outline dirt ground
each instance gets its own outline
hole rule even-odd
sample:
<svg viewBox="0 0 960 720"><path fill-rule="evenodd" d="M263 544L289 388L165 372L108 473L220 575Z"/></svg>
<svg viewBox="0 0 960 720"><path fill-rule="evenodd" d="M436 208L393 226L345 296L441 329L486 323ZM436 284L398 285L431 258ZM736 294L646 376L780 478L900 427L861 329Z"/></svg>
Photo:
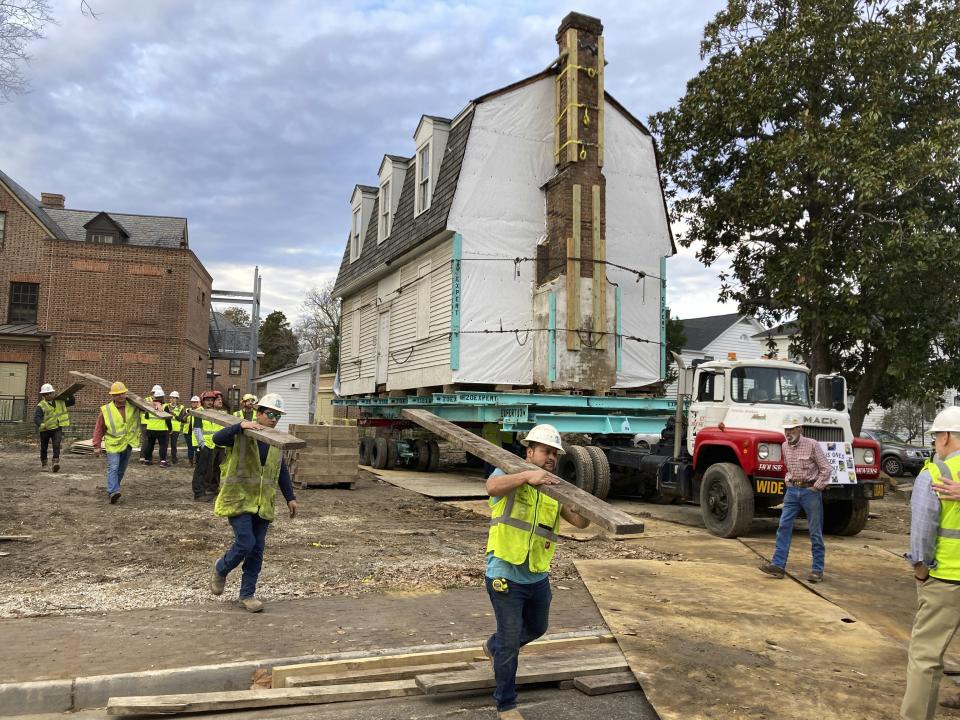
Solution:
<svg viewBox="0 0 960 720"><path fill-rule="evenodd" d="M191 471L184 460L169 469L132 463L123 482L121 503L110 506L104 489L105 461L64 452L60 473L41 472L35 447L8 444L0 450L0 534L32 536L28 542L0 543L0 579L0 617L9 618L151 608L211 601L207 583L212 564L233 538L226 520L212 516L212 504L193 501L190 486ZM354 490L299 490L300 516L291 522L284 511L270 527L258 593L265 601L313 597L348 596L381 592L477 587L482 581L486 522L477 515L389 485L363 471ZM565 542L551 576L555 585L577 578L573 559L671 557L632 544L599 539L588 542ZM240 572L229 576L225 597L236 596Z"/></svg>

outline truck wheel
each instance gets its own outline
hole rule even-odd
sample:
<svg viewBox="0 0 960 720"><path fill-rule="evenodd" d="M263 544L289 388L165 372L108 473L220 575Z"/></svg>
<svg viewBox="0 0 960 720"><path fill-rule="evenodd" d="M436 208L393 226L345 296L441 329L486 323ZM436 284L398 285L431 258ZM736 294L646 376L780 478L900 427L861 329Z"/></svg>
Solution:
<svg viewBox="0 0 960 720"><path fill-rule="evenodd" d="M564 479L589 493L593 493L594 479L593 462L590 455L584 447L573 445L566 447L567 453L559 458L557 474Z"/></svg>
<svg viewBox="0 0 960 720"><path fill-rule="evenodd" d="M416 460L415 467L417 471L424 472L428 471L430 462L430 450L428 442L422 439L416 439L414 445Z"/></svg>
<svg viewBox="0 0 960 720"><path fill-rule="evenodd" d="M708 468L701 483L700 499L701 513L706 527L712 534L726 538L735 538L748 533L754 513L754 498L753 489L743 470L738 465L731 463L716 463Z"/></svg>
<svg viewBox="0 0 960 720"><path fill-rule="evenodd" d="M365 436L366 437L361 438L359 449L359 464L368 466L371 465L374 443L374 438Z"/></svg>
<svg viewBox="0 0 960 720"><path fill-rule="evenodd" d="M391 438L386 438L387 446L387 460L385 469L393 469L397 466L398 458L397 443Z"/></svg>
<svg viewBox="0 0 960 720"><path fill-rule="evenodd" d="M429 448L429 456L428 472L435 472L439 469L440 453L439 443L435 440L430 440L428 444Z"/></svg>
<svg viewBox="0 0 960 720"><path fill-rule="evenodd" d="M869 513L869 500L865 498L853 498L824 504L823 532L828 534L846 536L856 535L863 530L867 522Z"/></svg>
<svg viewBox="0 0 960 720"><path fill-rule="evenodd" d="M375 437L373 444L371 462L372 466L377 469L383 469L387 467L388 462L389 448L391 444L387 438L383 437Z"/></svg>
<svg viewBox="0 0 960 720"><path fill-rule="evenodd" d="M884 472L891 477L899 477L903 472L904 467L900 459L895 456L889 456L884 458L882 463Z"/></svg>
<svg viewBox="0 0 960 720"><path fill-rule="evenodd" d="M592 461L594 480L593 494L600 499L605 499L609 493L611 476L609 462L603 450L595 446L586 446L585 449L590 456Z"/></svg>

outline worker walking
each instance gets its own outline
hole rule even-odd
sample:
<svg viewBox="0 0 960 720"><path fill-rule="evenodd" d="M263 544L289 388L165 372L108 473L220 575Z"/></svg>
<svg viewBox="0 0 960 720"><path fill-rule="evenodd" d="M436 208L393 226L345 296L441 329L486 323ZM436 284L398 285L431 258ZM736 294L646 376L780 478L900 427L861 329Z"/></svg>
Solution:
<svg viewBox="0 0 960 720"><path fill-rule="evenodd" d="M146 433L146 446L141 455L141 463L148 465L152 465L154 445L158 446L159 466L166 468L170 466L167 460L167 452L171 421L167 419L161 419L152 414L147 416L145 421ZM165 395L163 389L160 385L156 385L152 388L151 401L156 410L167 412L169 407L165 402Z"/></svg>
<svg viewBox="0 0 960 720"><path fill-rule="evenodd" d="M170 459L172 464L177 464L178 460L177 454L179 437L183 427L186 417L186 407L180 403L180 396L178 391L172 391L169 396L170 400L167 406L167 410L172 416L170 421L169 442L169 447Z"/></svg>
<svg viewBox="0 0 960 720"><path fill-rule="evenodd" d="M785 480L786 487L776 539L775 551L771 562L760 565L761 572L776 578L784 578L795 520L802 508L807 518L812 548L812 568L807 580L812 583L822 582L825 563L825 547L823 539L823 505L822 492L827 486L833 474L833 469L819 443L802 435L802 418L793 414L784 418L783 427L786 439L780 448L786 469Z"/></svg>
<svg viewBox="0 0 960 720"><path fill-rule="evenodd" d="M194 467L195 456L197 449L193 436L194 423L199 421L187 412L186 418L182 425L184 437L187 448L189 466ZM201 401L199 396L195 395L190 398L191 409L199 409L201 406Z"/></svg>
<svg viewBox="0 0 960 720"><path fill-rule="evenodd" d="M960 626L960 407L953 406L945 409L937 415L929 432L933 436L934 460L927 462L915 481L911 497L910 560L917 585L918 601L908 652L906 687L900 711L902 720L933 720L936 711L939 687L943 674L943 658L947 648Z"/></svg>
<svg viewBox="0 0 960 720"><path fill-rule="evenodd" d="M51 384L45 382L40 389L40 400L35 410L34 421L39 431L41 470L46 470L48 458L48 448L52 443L52 472L58 472L60 468L60 457L63 429L71 424L67 408L76 404L73 395L67 396L65 400L54 400L55 390Z"/></svg>
<svg viewBox="0 0 960 720"><path fill-rule="evenodd" d="M534 427L520 443L526 448L526 460L541 469L507 475L498 468L487 479L486 486L492 511L487 544L485 582L496 620L497 632L484 642L483 651L491 659L496 680L495 698L499 717L503 720L523 720L517 707L516 676L520 648L546 633L552 595L547 574L556 548L561 517L578 528L585 528L589 521L539 490L542 485L558 484L558 480L550 474L555 469L558 455L563 453L560 434L552 425L541 424Z"/></svg>
<svg viewBox="0 0 960 720"><path fill-rule="evenodd" d="M213 439L214 435L221 427L209 421L194 417L192 423L193 433L193 440L196 450L194 470L192 480L192 488L195 501L204 501L213 500L214 496L209 485L210 466L214 459L215 447ZM211 391L202 393L201 400L204 409L213 409L215 394Z"/></svg>
<svg viewBox="0 0 960 720"><path fill-rule="evenodd" d="M247 420L253 420L255 415L257 399L255 395L248 393L242 397L241 401L240 408L232 413L235 416Z"/></svg>
<svg viewBox="0 0 960 720"><path fill-rule="evenodd" d="M214 443L227 449L223 477L214 508L215 515L227 518L233 529L235 538L232 546L214 565L210 582L211 593L219 596L223 593L227 575L242 563L242 575L239 594L239 605L249 612L260 612L264 605L255 595L258 577L261 570L267 532L275 514L276 492L279 488L287 504L290 518L295 518L298 509L289 472L280 449L242 434L242 430L273 428L285 412L283 399L278 394L267 394L258 402L255 422L246 420L218 431L214 436Z"/></svg>
<svg viewBox="0 0 960 720"><path fill-rule="evenodd" d="M126 400L127 389L123 382L115 381L110 388L111 402L101 406L94 431L92 444L97 458L102 454L101 441L107 451L107 473L106 484L110 504L116 504L121 498L121 482L126 470L133 445L137 443L140 433L140 411Z"/></svg>

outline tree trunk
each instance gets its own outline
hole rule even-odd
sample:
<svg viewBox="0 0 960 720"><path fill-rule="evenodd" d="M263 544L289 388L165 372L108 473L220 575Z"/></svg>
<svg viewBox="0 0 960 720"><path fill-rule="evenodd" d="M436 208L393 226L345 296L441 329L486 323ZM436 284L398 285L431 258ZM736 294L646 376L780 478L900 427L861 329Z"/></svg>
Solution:
<svg viewBox="0 0 960 720"><path fill-rule="evenodd" d="M852 407L850 409L850 416L851 428L854 436L859 435L862 428L862 424L868 410L869 404L889 366L890 361L887 351L879 350L867 366L862 379L857 389Z"/></svg>

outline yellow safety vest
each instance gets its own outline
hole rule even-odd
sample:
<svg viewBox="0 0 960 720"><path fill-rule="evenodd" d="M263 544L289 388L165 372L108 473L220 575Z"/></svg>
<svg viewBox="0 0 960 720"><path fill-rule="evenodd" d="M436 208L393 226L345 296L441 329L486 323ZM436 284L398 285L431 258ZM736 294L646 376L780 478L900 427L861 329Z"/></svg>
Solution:
<svg viewBox="0 0 960 720"><path fill-rule="evenodd" d="M149 414L142 412L141 413L140 423L146 428L148 420ZM146 396L144 399L145 402L149 404L153 402L153 396Z"/></svg>
<svg viewBox="0 0 960 720"><path fill-rule="evenodd" d="M139 443L140 435L140 413L131 403L127 402L123 415L114 403L110 402L100 408L105 422L106 432L103 439L103 445L108 453L119 453Z"/></svg>
<svg viewBox="0 0 960 720"><path fill-rule="evenodd" d="M145 413L146 420L145 421L146 429L149 431L168 431L167 420L158 418L151 414ZM160 409L165 412L169 412L169 404L162 404Z"/></svg>
<svg viewBox="0 0 960 720"><path fill-rule="evenodd" d="M173 415L173 419L171 421L171 428L172 432L178 433L182 431L186 408L181 403L176 406L168 405L167 410Z"/></svg>
<svg viewBox="0 0 960 720"><path fill-rule="evenodd" d="M214 507L215 516L230 517L246 513L255 513L265 520L272 521L275 515L275 502L282 459L280 448L269 446L265 464L261 464L259 447L256 440L240 434L234 437L234 446L226 448L226 457L221 466L220 488Z"/></svg>
<svg viewBox="0 0 960 720"><path fill-rule="evenodd" d="M65 401L61 400L55 400L52 404L45 400L41 400L38 404L43 413L43 419L39 427L39 431L48 431L71 426Z"/></svg>
<svg viewBox="0 0 960 720"><path fill-rule="evenodd" d="M493 552L494 556L515 565L527 564L530 571L536 573L548 572L556 548L560 519L561 504L527 484L523 484L505 496L501 497L493 504L486 552Z"/></svg>
<svg viewBox="0 0 960 720"><path fill-rule="evenodd" d="M233 412L232 415L247 421L253 421L256 411L253 409L245 411L243 410L238 410Z"/></svg>
<svg viewBox="0 0 960 720"><path fill-rule="evenodd" d="M943 580L960 581L960 502L941 499L940 521L934 558L937 566L930 570L930 575ZM942 477L947 476L955 481L960 481L960 455L956 455L944 461L937 459L932 462L928 461L924 468L930 472L933 485L939 484Z"/></svg>
<svg viewBox="0 0 960 720"><path fill-rule="evenodd" d="M201 420L201 426L203 435L204 445L209 449L213 449L216 447L212 436L222 428L222 426L207 420Z"/></svg>

